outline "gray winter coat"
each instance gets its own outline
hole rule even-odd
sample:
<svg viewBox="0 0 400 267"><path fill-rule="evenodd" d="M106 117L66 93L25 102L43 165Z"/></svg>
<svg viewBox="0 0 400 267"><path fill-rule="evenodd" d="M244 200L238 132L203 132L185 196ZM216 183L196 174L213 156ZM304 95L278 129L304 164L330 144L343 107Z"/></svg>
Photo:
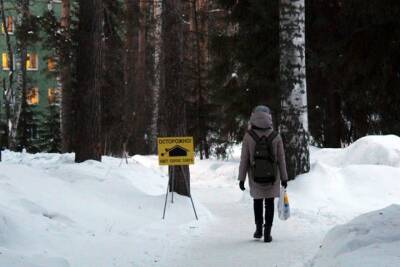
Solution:
<svg viewBox="0 0 400 267"><path fill-rule="evenodd" d="M239 171L239 181L246 181L246 174L249 178L250 193L251 197L255 199L279 197L280 191L280 184L281 180L286 181L288 180L286 166L285 156L282 139L280 135L274 138L272 145L274 155L278 165L276 177L276 181L273 185L256 183L252 173L251 163L254 159L255 145L256 144L252 137L247 133L246 133L243 140ZM263 112L256 112L251 115L250 124L260 128L270 128L267 130L254 130L258 136L266 135L267 136L272 133L272 119L270 114Z"/></svg>

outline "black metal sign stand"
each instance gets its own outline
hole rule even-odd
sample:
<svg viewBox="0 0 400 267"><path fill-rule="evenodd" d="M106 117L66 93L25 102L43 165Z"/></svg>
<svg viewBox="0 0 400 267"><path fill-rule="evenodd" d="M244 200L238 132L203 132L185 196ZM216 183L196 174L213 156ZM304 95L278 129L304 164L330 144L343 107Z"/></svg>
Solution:
<svg viewBox="0 0 400 267"><path fill-rule="evenodd" d="M168 181L165 199L165 201L163 213L163 218L161 219L165 219L165 216L168 198L169 191L171 191L171 203L174 203L174 193L175 173L175 168L171 168L171 169ZM190 198L193 209L195 216L196 220L198 220L198 218L196 210L194 204L188 184L186 179L187 179L186 175L182 168L179 168L182 172L185 184L188 193L189 192L190 192ZM171 190L169 190L170 188L171 186Z"/></svg>

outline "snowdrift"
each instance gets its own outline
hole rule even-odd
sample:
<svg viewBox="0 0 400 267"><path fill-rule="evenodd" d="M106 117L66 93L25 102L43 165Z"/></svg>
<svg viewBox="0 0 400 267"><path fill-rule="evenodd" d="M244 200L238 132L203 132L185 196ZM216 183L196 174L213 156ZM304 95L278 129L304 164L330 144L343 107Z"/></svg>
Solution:
<svg viewBox="0 0 400 267"><path fill-rule="evenodd" d="M390 135L388 136L369 136L362 138L345 149L313 149L311 156L311 172L300 176L294 181L289 184L289 193L291 194L294 207L302 207L298 212L316 211L323 216L338 216L343 223L357 215L374 210L383 208L393 203L400 203L400 137Z"/></svg>
<svg viewBox="0 0 400 267"><path fill-rule="evenodd" d="M103 162L89 161L79 164L73 163L73 155L12 153L6 150L3 155L4 162L0 162L0 267L31 267L148 266L155 263L160 256L160 251L167 251L170 242L177 242L183 234L199 234L190 203L187 199L176 196L174 207L169 209L167 215L168 221L161 221L167 179L164 173L156 169L148 168L129 158L129 165L119 159L104 157ZM209 215L208 211L201 204L197 204L199 215L206 221ZM177 236L164 237L171 232L175 232ZM160 228L165 232L161 234Z"/></svg>
<svg viewBox="0 0 400 267"><path fill-rule="evenodd" d="M342 149L325 149L317 150L312 156L312 161L314 161L332 166L342 167L350 165L381 165L395 167L400 167L400 137L393 135L388 135L384 136L368 136L361 138L346 148Z"/></svg>
<svg viewBox="0 0 400 267"><path fill-rule="evenodd" d="M392 204L400 204L400 138L396 136L367 136L345 149L311 149L312 164L310 172L289 183L288 190L292 215L290 220L283 222L276 219L273 230L274 243L266 249L264 245L252 240L253 225L252 202L248 190L242 193L237 186L237 174L239 165L240 147L233 147L230 160L212 159L201 161L197 158L195 166L191 166L191 180L193 196L200 220L195 221L190 201L176 195L174 205L169 204L165 221L161 220L167 181L166 168L158 166L156 156L135 156L129 159L129 165L120 159L104 157L102 162L89 161L79 164L73 163L73 154L35 154L4 152L0 168L0 266L15 267L55 267L120 266L230 266L304 266L319 252L312 264L331 264L332 256L341 253L336 266L348 263L367 248L370 254L376 253L381 258L386 256L383 247L389 251L387 257L393 260L391 249L383 231L361 230L348 235L359 236L365 232L371 233L373 238L387 241L364 246L359 246L370 241L361 240L340 242L346 234L341 232L328 236L321 250L318 249L327 232L337 225L347 223L355 217L367 212L384 208ZM394 220L399 206L392 206L380 221L368 217L365 221L386 224ZM387 261L387 266L398 266L398 262ZM348 248L355 248L353 253L347 253ZM372 226L366 224L359 229L365 229ZM282 250L288 256L282 257Z"/></svg>
<svg viewBox="0 0 400 267"><path fill-rule="evenodd" d="M338 226L329 232L324 240L320 250L311 264L314 267L328 267L341 266L345 267L360 266L366 267L387 266L400 266L400 205L393 205L384 209L366 214L359 217L344 225Z"/></svg>

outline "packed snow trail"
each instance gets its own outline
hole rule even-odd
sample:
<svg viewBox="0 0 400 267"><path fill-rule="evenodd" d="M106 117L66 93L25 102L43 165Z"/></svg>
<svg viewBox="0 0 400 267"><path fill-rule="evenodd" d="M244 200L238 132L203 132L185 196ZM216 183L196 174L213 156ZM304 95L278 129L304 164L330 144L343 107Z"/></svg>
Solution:
<svg viewBox="0 0 400 267"><path fill-rule="evenodd" d="M161 220L167 181L164 168L158 167L156 157L146 157L136 156L129 159L129 164L121 163L120 159L105 157L102 163L90 161L80 164L73 163L73 155L4 153L4 162L0 163L0 266L15 267L44 267L182 266L307 266L317 253L326 233L335 226L349 221L360 214L385 207L400 202L400 165L400 138L393 136L363 138L347 149L331 150L312 150L312 170L289 184L288 190L292 216L288 221L281 222L276 215L272 234L275 241L269 244L254 240L252 236L254 229L252 201L247 190L243 193L237 186L238 153L236 149L230 161L211 160L199 161L191 167L193 196L200 220L196 222L189 198L176 196L174 204L168 204L166 219Z"/></svg>

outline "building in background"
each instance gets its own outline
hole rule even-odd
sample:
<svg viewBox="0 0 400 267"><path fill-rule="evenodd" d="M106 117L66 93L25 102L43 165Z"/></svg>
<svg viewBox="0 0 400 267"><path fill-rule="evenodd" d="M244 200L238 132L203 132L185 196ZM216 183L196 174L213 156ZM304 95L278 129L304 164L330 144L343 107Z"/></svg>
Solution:
<svg viewBox="0 0 400 267"><path fill-rule="evenodd" d="M56 67L55 63L50 56L52 52L45 49L40 37L36 43L27 47L27 59L26 63L27 69L27 82L26 103L35 107L38 112L43 111L48 105L57 103L60 93L60 85L55 71ZM14 51L14 66L15 64L15 45L16 43L15 32L17 17L15 0L4 0L6 25L1 24L0 41L1 64L0 75L0 115L4 116L4 102L3 95L4 83L8 78L10 68L9 63L5 32L8 31ZM61 4L61 0L50 0L46 1L40 0L30 0L30 12L36 17L40 17L48 10L53 10L58 17L60 17ZM39 35L44 35L40 31Z"/></svg>

